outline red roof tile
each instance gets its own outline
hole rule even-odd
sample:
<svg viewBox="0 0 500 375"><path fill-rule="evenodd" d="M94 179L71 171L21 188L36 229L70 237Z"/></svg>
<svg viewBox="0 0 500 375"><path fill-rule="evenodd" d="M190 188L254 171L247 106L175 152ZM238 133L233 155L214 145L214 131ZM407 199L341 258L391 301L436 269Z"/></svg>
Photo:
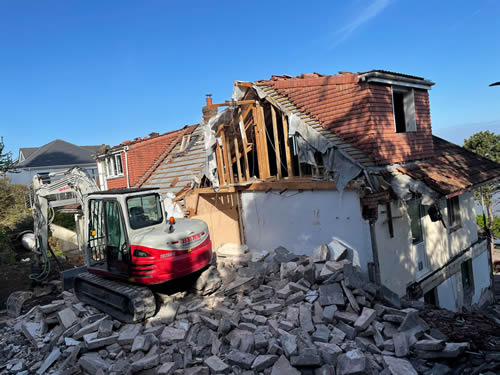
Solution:
<svg viewBox="0 0 500 375"><path fill-rule="evenodd" d="M451 196L487 182L493 179L500 177L500 164L494 162L438 137L433 136L435 157L425 162L421 162L417 164L398 168L398 171L407 175L414 179L422 181L434 190L447 196Z"/></svg>

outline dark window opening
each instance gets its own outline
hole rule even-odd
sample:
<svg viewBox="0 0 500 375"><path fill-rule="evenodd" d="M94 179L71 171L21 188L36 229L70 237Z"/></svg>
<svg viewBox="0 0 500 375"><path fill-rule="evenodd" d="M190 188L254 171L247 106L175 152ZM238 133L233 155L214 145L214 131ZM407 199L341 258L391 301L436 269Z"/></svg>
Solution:
<svg viewBox="0 0 500 375"><path fill-rule="evenodd" d="M434 288L424 294L424 300L425 304L430 304L436 306L438 306L438 299L437 292L437 288Z"/></svg>
<svg viewBox="0 0 500 375"><path fill-rule="evenodd" d="M472 289L473 289L474 285L473 281L472 260L473 259L469 259L461 264L462 283L464 291L468 291Z"/></svg>
<svg viewBox="0 0 500 375"><path fill-rule="evenodd" d="M459 197L455 196L447 200L448 214L448 219L451 232L452 231L457 229L460 228L461 224L460 207L459 201Z"/></svg>
<svg viewBox="0 0 500 375"><path fill-rule="evenodd" d="M404 108L404 92L393 91L393 99L394 115L396 126L396 133L402 133L406 132L406 126Z"/></svg>
<svg viewBox="0 0 500 375"><path fill-rule="evenodd" d="M392 87L393 112L394 112L395 129L397 133L413 132L416 131L416 119L414 95L413 89L401 87Z"/></svg>

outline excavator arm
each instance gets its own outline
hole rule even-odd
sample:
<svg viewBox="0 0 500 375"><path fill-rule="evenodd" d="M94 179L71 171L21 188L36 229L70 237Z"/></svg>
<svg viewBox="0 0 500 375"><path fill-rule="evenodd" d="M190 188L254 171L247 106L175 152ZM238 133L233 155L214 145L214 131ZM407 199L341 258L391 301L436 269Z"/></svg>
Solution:
<svg viewBox="0 0 500 375"><path fill-rule="evenodd" d="M50 223L53 218L53 214L49 216L49 211L53 213L53 208L71 204L79 203L84 210L86 202L86 196L90 193L99 191L97 184L85 171L78 167L74 167L65 171L42 176L37 174L33 178L33 185L34 189L33 202L34 232L36 244L34 251L40 256L40 260L43 266L43 270L40 274L33 277L35 279L43 279L47 272L45 267L48 263L48 230ZM68 199L60 199L56 194L73 193L73 197Z"/></svg>

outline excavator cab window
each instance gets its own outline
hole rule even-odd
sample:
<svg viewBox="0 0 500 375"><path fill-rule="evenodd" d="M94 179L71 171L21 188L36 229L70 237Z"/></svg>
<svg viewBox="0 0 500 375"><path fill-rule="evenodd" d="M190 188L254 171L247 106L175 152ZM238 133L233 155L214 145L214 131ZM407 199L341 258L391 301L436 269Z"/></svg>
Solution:
<svg viewBox="0 0 500 375"><path fill-rule="evenodd" d="M105 237L105 227L103 211L104 207L102 200L90 200L89 205L89 209L90 213L89 218L89 239L88 246L90 259L92 263L98 263L104 261L105 257L106 238Z"/></svg>
<svg viewBox="0 0 500 375"><path fill-rule="evenodd" d="M128 213L130 225L132 229L138 229L158 224L163 221L163 216L159 194L148 194L128 198L127 201Z"/></svg>

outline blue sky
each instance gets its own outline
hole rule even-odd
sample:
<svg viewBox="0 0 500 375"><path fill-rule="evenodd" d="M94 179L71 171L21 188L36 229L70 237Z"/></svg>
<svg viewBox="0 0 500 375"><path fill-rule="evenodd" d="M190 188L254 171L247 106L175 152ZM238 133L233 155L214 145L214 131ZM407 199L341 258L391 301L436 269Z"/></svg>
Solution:
<svg viewBox="0 0 500 375"><path fill-rule="evenodd" d="M233 80L255 80L269 78L272 74L335 73L342 71L390 70L421 76L437 83L430 92L432 121L434 133L460 144L472 133L482 130L500 131L500 87L487 87L491 82L500 81L500 52L499 1L439 1L379 0L294 2L290 1L142 1L0 0L0 133L8 149L16 155L19 147L40 146L58 138L80 145L107 143L112 145L157 131L161 133L200 121L205 94L212 93L216 103L230 98Z"/></svg>

